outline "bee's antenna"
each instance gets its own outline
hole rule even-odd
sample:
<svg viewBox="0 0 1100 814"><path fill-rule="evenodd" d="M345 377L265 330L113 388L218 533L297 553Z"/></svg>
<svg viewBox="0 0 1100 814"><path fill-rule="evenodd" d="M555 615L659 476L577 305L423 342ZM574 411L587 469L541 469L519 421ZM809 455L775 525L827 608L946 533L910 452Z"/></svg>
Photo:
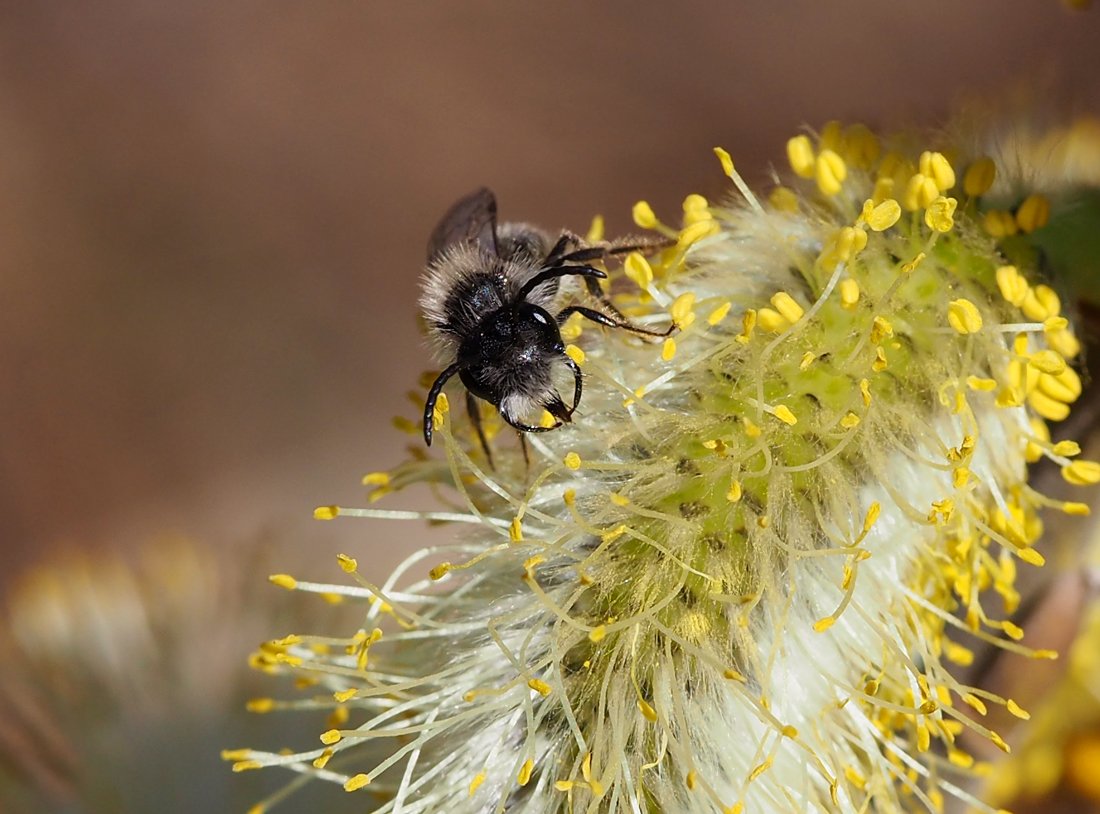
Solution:
<svg viewBox="0 0 1100 814"><path fill-rule="evenodd" d="M446 382L459 371L462 366L459 362L455 362L444 370L436 379L430 388L425 406L423 424L424 438L427 445L431 447L434 421L434 409L439 395Z"/></svg>

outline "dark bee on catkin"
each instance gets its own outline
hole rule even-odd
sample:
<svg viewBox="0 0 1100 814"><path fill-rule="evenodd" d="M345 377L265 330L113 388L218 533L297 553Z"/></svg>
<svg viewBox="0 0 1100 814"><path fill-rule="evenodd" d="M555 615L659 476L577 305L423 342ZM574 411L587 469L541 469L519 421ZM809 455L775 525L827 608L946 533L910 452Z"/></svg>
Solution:
<svg viewBox="0 0 1100 814"><path fill-rule="evenodd" d="M576 362L566 354L559 327L575 312L605 327L624 329L647 337L669 336L675 326L657 332L631 323L608 300L597 282L607 274L589 264L610 256L663 245L659 240L589 245L572 233L563 231L556 240L536 227L519 223L497 223L495 196L484 187L459 200L444 216L428 240L428 264L420 302L431 339L446 366L431 386L425 403L423 430L426 444L432 443L434 406L446 382L457 374L465 386L467 410L487 457L492 461L480 419L477 398L496 407L504 421L521 433L550 431L570 422L582 396L582 374ZM571 403L567 406L553 383L554 365L566 365L572 372L574 385ZM561 284L565 278L581 279L593 307L569 302L569 286ZM556 419L552 426L538 425L543 409Z"/></svg>

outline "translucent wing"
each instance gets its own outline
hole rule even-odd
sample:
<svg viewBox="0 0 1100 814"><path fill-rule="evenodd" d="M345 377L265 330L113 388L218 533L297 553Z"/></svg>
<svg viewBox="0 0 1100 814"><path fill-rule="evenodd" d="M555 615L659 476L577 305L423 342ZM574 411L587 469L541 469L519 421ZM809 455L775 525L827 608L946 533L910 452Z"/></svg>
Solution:
<svg viewBox="0 0 1100 814"><path fill-rule="evenodd" d="M443 217L432 233L428 245L428 258L429 264L449 246L458 243L470 243L494 255L498 254L497 238L496 203L494 194L487 188L483 187L464 197L454 204Z"/></svg>

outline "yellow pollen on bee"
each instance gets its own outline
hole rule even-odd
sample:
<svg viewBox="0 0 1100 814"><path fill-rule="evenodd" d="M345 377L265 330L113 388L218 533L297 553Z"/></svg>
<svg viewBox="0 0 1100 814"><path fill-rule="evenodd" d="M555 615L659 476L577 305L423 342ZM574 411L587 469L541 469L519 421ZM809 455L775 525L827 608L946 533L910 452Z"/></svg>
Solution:
<svg viewBox="0 0 1100 814"><path fill-rule="evenodd" d="M1047 225L1050 215L1050 203L1048 198L1041 194L1031 194L1018 207L1015 218L1016 222L1020 230L1027 235Z"/></svg>
<svg viewBox="0 0 1100 814"><path fill-rule="evenodd" d="M925 215L925 222L928 227L939 233L946 233L954 227L954 216L957 206L957 199L950 197L939 196L928 205Z"/></svg>
<svg viewBox="0 0 1100 814"><path fill-rule="evenodd" d="M583 365L586 360L586 353L580 348L573 344L567 344L565 348L565 354L574 361L577 365Z"/></svg>
<svg viewBox="0 0 1100 814"><path fill-rule="evenodd" d="M800 177L809 179L815 175L815 157L812 143L807 135L799 135L789 139L786 146L788 161L793 171Z"/></svg>
<svg viewBox="0 0 1100 814"><path fill-rule="evenodd" d="M539 420L539 426L545 428L550 428L554 427L557 421L549 411L544 409L541 414Z"/></svg>
<svg viewBox="0 0 1100 814"><path fill-rule="evenodd" d="M971 164L967 169L964 175L963 187L967 195L975 197L983 195L991 188L996 178L996 165L991 158L983 156Z"/></svg>

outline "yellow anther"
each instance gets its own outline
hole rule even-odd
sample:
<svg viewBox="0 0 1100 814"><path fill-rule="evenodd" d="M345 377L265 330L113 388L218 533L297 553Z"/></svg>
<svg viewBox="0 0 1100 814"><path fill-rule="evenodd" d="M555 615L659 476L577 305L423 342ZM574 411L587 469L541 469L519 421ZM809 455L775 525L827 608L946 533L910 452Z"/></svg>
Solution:
<svg viewBox="0 0 1100 814"><path fill-rule="evenodd" d="M1037 380L1038 389L1048 396L1068 404L1073 403L1082 393L1082 383L1079 375L1071 367L1066 367L1060 374L1054 375L1040 374Z"/></svg>
<svg viewBox="0 0 1100 814"><path fill-rule="evenodd" d="M1047 225L1050 215L1050 203L1048 198L1041 194L1031 194L1020 205L1017 210L1015 219L1020 230L1027 235Z"/></svg>
<svg viewBox="0 0 1100 814"><path fill-rule="evenodd" d="M1060 375L1067 367L1065 359L1055 351L1051 350L1040 350L1030 356L1028 363L1044 373L1054 376Z"/></svg>
<svg viewBox="0 0 1100 814"><path fill-rule="evenodd" d="M900 204L891 197L875 205L872 199L867 200L864 205L864 209L861 217L874 232L881 232L895 225L899 220L901 213Z"/></svg>
<svg viewBox="0 0 1100 814"><path fill-rule="evenodd" d="M1065 514L1073 516L1089 516L1091 513L1091 508L1088 504L1077 502L1063 502L1060 507Z"/></svg>
<svg viewBox="0 0 1100 814"><path fill-rule="evenodd" d="M772 296L770 300L772 304L781 315L792 324L797 322L804 314L804 310L800 304L796 301L787 293L781 291Z"/></svg>
<svg viewBox="0 0 1100 814"><path fill-rule="evenodd" d="M437 581L449 573L453 566L450 562L443 562L432 568L429 572L429 576L433 581Z"/></svg>
<svg viewBox="0 0 1100 814"><path fill-rule="evenodd" d="M261 768L263 764L256 760L244 760L233 763L231 770L236 773Z"/></svg>
<svg viewBox="0 0 1100 814"><path fill-rule="evenodd" d="M773 762L773 758L769 757L760 764L753 768L748 777L748 782L752 782L769 769Z"/></svg>
<svg viewBox="0 0 1100 814"><path fill-rule="evenodd" d="M799 176L805 178L812 178L815 173L815 157L812 143L807 135L799 135L787 140L787 157L793 171Z"/></svg>
<svg viewBox="0 0 1100 814"><path fill-rule="evenodd" d="M879 140L867 126L860 123L856 123L848 127L844 132L845 154L849 161L859 167L866 169L871 167L878 158L880 151Z"/></svg>
<svg viewBox="0 0 1100 814"><path fill-rule="evenodd" d="M698 781L698 776L696 770L692 769L687 774L685 778L685 785L688 790L691 791L695 789Z"/></svg>
<svg viewBox="0 0 1100 814"><path fill-rule="evenodd" d="M726 499L730 502L736 502L740 500L743 494L742 485L739 480L734 480L731 484L726 494Z"/></svg>
<svg viewBox="0 0 1100 814"><path fill-rule="evenodd" d="M981 330L983 322L981 315L976 305L968 299L960 298L949 303L947 316L949 324L958 333L964 335L972 334Z"/></svg>
<svg viewBox="0 0 1100 814"><path fill-rule="evenodd" d="M341 569L348 573L353 573L358 569L358 564L356 559L345 554L339 553L337 555L337 562Z"/></svg>
<svg viewBox="0 0 1100 814"><path fill-rule="evenodd" d="M1011 304L1017 307L1022 305L1030 289L1026 280L1021 276L1015 266L1000 266L995 273L995 277L999 291L1004 299Z"/></svg>
<svg viewBox="0 0 1100 814"><path fill-rule="evenodd" d="M625 495L618 493L610 493L608 497L612 504L619 507L625 507L630 505L630 499Z"/></svg>
<svg viewBox="0 0 1100 814"><path fill-rule="evenodd" d="M893 326L887 319L881 316L875 316L872 323L872 327L870 337L872 342L876 344L880 343L885 339L893 336Z"/></svg>
<svg viewBox="0 0 1100 814"><path fill-rule="evenodd" d="M965 172L963 185L965 193L972 197L983 195L992 187L996 177L996 165L990 157L982 157L970 165Z"/></svg>
<svg viewBox="0 0 1100 814"><path fill-rule="evenodd" d="M564 465L568 468L575 471L581 467L582 461L579 455L575 452L570 452L564 457L563 461Z"/></svg>
<svg viewBox="0 0 1100 814"><path fill-rule="evenodd" d="M721 322L727 315L731 308L731 303L727 301L717 307L707 316L706 320L709 325L714 326Z"/></svg>
<svg viewBox="0 0 1100 814"><path fill-rule="evenodd" d="M818 156L814 164L814 176L819 190L826 196L834 196L840 192L848 171L844 161L836 152L825 148Z"/></svg>
<svg viewBox="0 0 1100 814"><path fill-rule="evenodd" d="M363 476L361 483L365 486L388 486L390 482L390 475L385 472L372 472Z"/></svg>
<svg viewBox="0 0 1100 814"><path fill-rule="evenodd" d="M638 698L637 705L643 716L648 722L655 722L659 719L656 710L648 703L644 699Z"/></svg>
<svg viewBox="0 0 1100 814"><path fill-rule="evenodd" d="M950 163L942 153L925 151L920 157L919 166L921 174L931 178L940 192L944 192L955 186L956 180L956 175Z"/></svg>
<svg viewBox="0 0 1100 814"><path fill-rule="evenodd" d="M248 759L249 755L252 754L252 750L248 748L241 749L223 749L220 754L221 760L234 762Z"/></svg>
<svg viewBox="0 0 1100 814"><path fill-rule="evenodd" d="M248 712L259 714L264 714L271 711L275 706L275 701L271 698L255 698L247 701L245 707Z"/></svg>
<svg viewBox="0 0 1100 814"><path fill-rule="evenodd" d="M697 193L692 193L686 196L682 204L682 208L685 213L707 212L709 216L709 203L705 197Z"/></svg>
<svg viewBox="0 0 1100 814"><path fill-rule="evenodd" d="M509 529L509 537L512 542L521 542L523 539L522 526L522 522L519 517L515 517L511 522Z"/></svg>
<svg viewBox="0 0 1100 814"><path fill-rule="evenodd" d="M989 739L995 746L1006 754L1011 752L1011 748L998 733L990 731L989 735Z"/></svg>
<svg viewBox="0 0 1100 814"><path fill-rule="evenodd" d="M677 238L677 243L679 248L683 249L688 247L705 237L719 232L720 228L717 222L707 214L708 218L700 218L689 224L682 229Z"/></svg>
<svg viewBox="0 0 1100 814"><path fill-rule="evenodd" d="M664 340L661 356L662 360L666 362L671 361L675 356L677 348L675 338L669 337Z"/></svg>
<svg viewBox="0 0 1100 814"><path fill-rule="evenodd" d="M338 730L330 729L320 735L320 741L327 746L331 746L341 741L342 737L341 733Z"/></svg>
<svg viewBox="0 0 1100 814"><path fill-rule="evenodd" d="M860 293L859 285L856 280L849 278L844 278L839 285L839 294L842 307L849 309L853 308L859 301Z"/></svg>
<svg viewBox="0 0 1100 814"><path fill-rule="evenodd" d="M723 677L726 679L736 681L740 683L747 683L747 679L745 675L738 671L732 668L726 668L723 673Z"/></svg>
<svg viewBox="0 0 1100 814"><path fill-rule="evenodd" d="M562 792L570 792L575 785L574 781L567 780L559 780L554 783L555 790Z"/></svg>
<svg viewBox="0 0 1100 814"><path fill-rule="evenodd" d="M334 750L330 748L326 748L321 755L316 758L312 761L312 765L316 768L321 769L325 768L325 767L333 755L334 754Z"/></svg>
<svg viewBox="0 0 1100 814"><path fill-rule="evenodd" d="M800 370L804 371L808 369L816 358L816 355L811 351L806 351L801 358L799 365Z"/></svg>
<svg viewBox="0 0 1100 814"><path fill-rule="evenodd" d="M1021 640L1024 636L1024 630L1017 625L1009 621L1002 622L1002 628L1007 636L1011 639L1017 641Z"/></svg>
<svg viewBox="0 0 1100 814"><path fill-rule="evenodd" d="M599 643L606 637L607 631L605 625L598 625L589 633L588 637L591 642L595 643Z"/></svg>
<svg viewBox="0 0 1100 814"><path fill-rule="evenodd" d="M900 268L901 274L911 274L922 262L926 256L924 252L920 252L910 261L903 264Z"/></svg>
<svg viewBox="0 0 1100 814"><path fill-rule="evenodd" d="M989 378L984 378L971 375L967 377L966 382L971 389L980 392L991 392L996 389L997 385L996 380Z"/></svg>
<svg viewBox="0 0 1100 814"><path fill-rule="evenodd" d="M871 368L876 373L881 372L888 367L888 362L883 348L880 346L875 348L876 354L876 358L872 361Z"/></svg>
<svg viewBox="0 0 1100 814"><path fill-rule="evenodd" d="M894 178L881 176L875 181L872 193L872 200L876 202L881 202L893 198L896 185Z"/></svg>
<svg viewBox="0 0 1100 814"><path fill-rule="evenodd" d="M1070 359L1074 358L1079 354L1081 347L1080 342L1071 330L1055 329L1046 334L1046 339L1051 348L1057 351L1065 358Z"/></svg>
<svg viewBox="0 0 1100 814"><path fill-rule="evenodd" d="M757 312L753 309L747 309L742 316L742 333L735 338L743 345L749 342L756 326L758 317Z"/></svg>
<svg viewBox="0 0 1100 814"><path fill-rule="evenodd" d="M834 120L830 120L824 124L818 136L818 144L821 149L828 149L833 150L839 153L844 149L844 139L841 122Z"/></svg>
<svg viewBox="0 0 1100 814"><path fill-rule="evenodd" d="M544 563L546 560L545 555L537 554L526 559L523 564L523 569L528 576L532 575L535 568Z"/></svg>
<svg viewBox="0 0 1100 814"><path fill-rule="evenodd" d="M354 792L370 784L370 776L364 773L359 773L349 778L342 787L348 792Z"/></svg>
<svg viewBox="0 0 1100 814"><path fill-rule="evenodd" d="M858 426L861 420L859 416L852 412L848 412L840 421L839 423L842 428L850 430Z"/></svg>
<svg viewBox="0 0 1100 814"><path fill-rule="evenodd" d="M343 691L335 691L333 694L334 700L340 703L344 703L353 698L358 694L358 689L354 688L350 688Z"/></svg>
<svg viewBox="0 0 1100 814"><path fill-rule="evenodd" d="M1020 307L1027 317L1036 321L1043 321L1049 317L1058 316L1061 311L1060 299L1055 291L1042 283L1031 288Z"/></svg>
<svg viewBox="0 0 1100 814"><path fill-rule="evenodd" d="M627 257L623 264L624 274L637 285L642 289L646 289L653 281L654 277L652 268L646 258L639 252L632 252Z"/></svg>
<svg viewBox="0 0 1100 814"><path fill-rule="evenodd" d="M870 390L870 384L868 379L865 378L860 380L859 387L864 405L869 408L873 400Z"/></svg>
<svg viewBox="0 0 1100 814"><path fill-rule="evenodd" d="M1031 716L1027 711L1022 708L1012 699L1008 699L1006 703L1006 708L1010 714L1023 720L1029 720Z"/></svg>
<svg viewBox="0 0 1100 814"><path fill-rule="evenodd" d="M632 209L632 216L635 224L644 229L653 229L658 223L656 216L649 203L643 200L636 203Z"/></svg>
<svg viewBox="0 0 1100 814"><path fill-rule="evenodd" d="M575 505L576 493L574 489L567 489L563 492L562 497L563 501L567 507L572 507Z"/></svg>
<svg viewBox="0 0 1100 814"><path fill-rule="evenodd" d="M1100 482L1100 463L1086 460L1077 460L1063 467L1061 471L1064 479L1068 482L1075 485L1091 485Z"/></svg>
<svg viewBox="0 0 1100 814"><path fill-rule="evenodd" d="M770 193L768 199L770 205L777 211L793 214L799 212L799 200L797 195L791 188L784 186L777 186Z"/></svg>
<svg viewBox="0 0 1100 814"><path fill-rule="evenodd" d="M544 697L549 696L552 691L551 686L544 681L534 678L528 681L529 688L538 693Z"/></svg>
<svg viewBox="0 0 1100 814"><path fill-rule="evenodd" d="M292 576L285 574L275 574L268 577L269 581L276 586L289 590L294 590L297 586L297 581Z"/></svg>
<svg viewBox="0 0 1100 814"><path fill-rule="evenodd" d="M936 232L944 233L950 231L954 224L954 216L957 206L957 199L950 197L939 196L929 204L925 214L925 223Z"/></svg>
<svg viewBox="0 0 1100 814"><path fill-rule="evenodd" d="M677 297L670 306L669 311L671 317L675 325L682 329L684 329L691 325L695 318L693 307L695 299L695 292L685 292Z"/></svg>
<svg viewBox="0 0 1100 814"><path fill-rule="evenodd" d="M328 506L324 506L316 507L313 512L313 518L317 520L332 520L339 516L339 507L335 505Z"/></svg>
<svg viewBox="0 0 1100 814"><path fill-rule="evenodd" d="M586 355L582 349L573 344L567 344L565 350L566 355L570 357L573 361L579 365L585 364L586 359Z"/></svg>
<svg viewBox="0 0 1100 814"><path fill-rule="evenodd" d="M774 408L773 415L787 425L792 426L797 423L797 419L793 412L785 405L779 405Z"/></svg>
<svg viewBox="0 0 1100 814"><path fill-rule="evenodd" d="M1008 237L1016 234L1018 230L1018 225L1013 215L1009 212L1001 210L989 210L983 215L982 224L985 231L993 237L998 238Z"/></svg>
<svg viewBox="0 0 1100 814"><path fill-rule="evenodd" d="M939 191L933 179L920 173L916 173L909 180L901 199L902 205L909 211L915 211L929 206L939 195Z"/></svg>
<svg viewBox="0 0 1100 814"><path fill-rule="evenodd" d="M1077 442L1070 440L1066 440L1055 443L1052 450L1055 455L1066 457L1073 457L1080 454L1081 450L1080 446Z"/></svg>
<svg viewBox="0 0 1100 814"><path fill-rule="evenodd" d="M756 438L760 436L762 432L761 428L754 423L748 416L742 416L742 422L744 426L746 435L750 438Z"/></svg>
<svg viewBox="0 0 1100 814"><path fill-rule="evenodd" d="M852 227L843 227L838 233L834 243L833 252L838 260L847 262L860 252L866 247L868 239L867 234L863 229Z"/></svg>
<svg viewBox="0 0 1100 814"><path fill-rule="evenodd" d="M719 160L722 167L723 172L727 177L734 178L736 172L732 158L728 151L720 147L716 147L712 150Z"/></svg>
<svg viewBox="0 0 1100 814"><path fill-rule="evenodd" d="M790 323L777 311L766 307L758 310L755 314L755 321L762 330L775 333L788 328Z"/></svg>
<svg viewBox="0 0 1100 814"><path fill-rule="evenodd" d="M1016 550L1017 556L1023 561L1036 567L1042 567L1045 563L1045 558L1039 552L1032 548L1021 548Z"/></svg>
<svg viewBox="0 0 1100 814"><path fill-rule="evenodd" d="M812 626L814 631L820 633L827 631L835 624L836 620L834 616L830 615L817 620Z"/></svg>
<svg viewBox="0 0 1100 814"><path fill-rule="evenodd" d="M602 215L597 214L593 217L585 236L586 242L590 244L599 242L603 240L605 231L605 223Z"/></svg>

